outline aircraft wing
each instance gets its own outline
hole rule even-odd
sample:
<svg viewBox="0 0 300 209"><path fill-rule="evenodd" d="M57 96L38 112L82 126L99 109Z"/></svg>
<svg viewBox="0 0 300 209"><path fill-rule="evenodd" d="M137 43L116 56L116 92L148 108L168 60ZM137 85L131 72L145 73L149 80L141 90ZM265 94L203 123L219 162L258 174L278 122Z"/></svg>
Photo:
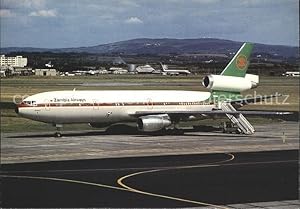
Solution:
<svg viewBox="0 0 300 209"><path fill-rule="evenodd" d="M175 116L194 115L202 115L211 116L224 115L228 114L235 115L241 114L246 115L287 115L292 114L291 112L263 111L249 111L245 110L239 111L229 111L217 110L213 110L211 111L138 111L130 115L137 117L149 115L156 115L163 114L167 114L171 116Z"/></svg>
<svg viewBox="0 0 300 209"><path fill-rule="evenodd" d="M244 98L235 100L231 100L230 103L234 105L244 105L252 103L255 103L266 100L267 99L278 97L280 97L283 95L281 94L276 94L272 95L266 96L261 96L250 98Z"/></svg>

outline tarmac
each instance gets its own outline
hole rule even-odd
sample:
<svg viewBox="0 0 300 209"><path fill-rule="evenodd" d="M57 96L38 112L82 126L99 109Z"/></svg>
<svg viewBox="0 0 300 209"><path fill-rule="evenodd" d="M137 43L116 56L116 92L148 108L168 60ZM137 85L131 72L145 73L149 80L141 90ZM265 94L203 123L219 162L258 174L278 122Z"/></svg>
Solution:
<svg viewBox="0 0 300 209"><path fill-rule="evenodd" d="M138 133L129 128L128 130L112 129L108 132L103 130L69 131L63 132L63 137L59 138L54 137L52 132L1 133L1 162L3 170L1 174L3 182L3 206L12 207L58 207L62 206L119 207L186 207L203 206L207 208L300 208L300 203L296 198L299 194L298 187L299 181L297 172L298 168L297 153L299 149L299 122L282 122L262 125L255 125L256 131L253 135L225 134L216 130L204 132L197 129L186 128L184 134L149 135ZM143 186L137 190L130 188L127 183ZM79 198L77 203L72 195L64 195L71 193ZM99 199L99 195L104 198ZM215 203L210 205L206 203Z"/></svg>
<svg viewBox="0 0 300 209"><path fill-rule="evenodd" d="M0 175L1 179L2 203L3 208L116 208L172 208L199 207L224 209L243 208L299 208L300 204L295 200L299 198L298 184L298 150L284 150L278 151L227 153L160 156L97 159L91 160L77 160L31 163L8 164L2 165Z"/></svg>
<svg viewBox="0 0 300 209"><path fill-rule="evenodd" d="M104 131L73 131L63 132L63 137L57 138L53 137L53 132L39 133L34 132L20 133L1 133L1 164L54 161L110 158L152 156L175 155L191 154L212 153L249 152L257 151L288 150L299 149L299 122L282 122L280 123L272 123L264 125L255 125L256 131L253 135L227 134L221 133L220 131L204 132L189 129L182 135L147 135L128 131L127 133L112 134Z"/></svg>

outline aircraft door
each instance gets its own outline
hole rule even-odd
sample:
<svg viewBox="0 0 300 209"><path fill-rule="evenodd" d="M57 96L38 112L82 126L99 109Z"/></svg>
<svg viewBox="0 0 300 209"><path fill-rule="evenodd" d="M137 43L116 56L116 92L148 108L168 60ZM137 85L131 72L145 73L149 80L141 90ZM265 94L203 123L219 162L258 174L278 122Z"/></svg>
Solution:
<svg viewBox="0 0 300 209"><path fill-rule="evenodd" d="M151 98L148 98L147 101L147 108L149 109L153 109L153 102Z"/></svg>
<svg viewBox="0 0 300 209"><path fill-rule="evenodd" d="M32 105L34 108L35 115L36 119L39 119L39 115L40 111L44 108L43 107L39 107L36 102L37 101L33 101L32 104Z"/></svg>
<svg viewBox="0 0 300 209"><path fill-rule="evenodd" d="M96 99L94 99L93 102L93 110L99 110L99 105Z"/></svg>
<svg viewBox="0 0 300 209"><path fill-rule="evenodd" d="M44 100L44 102L45 106L44 106L46 111L50 111L50 104L49 100L45 99L47 100Z"/></svg>

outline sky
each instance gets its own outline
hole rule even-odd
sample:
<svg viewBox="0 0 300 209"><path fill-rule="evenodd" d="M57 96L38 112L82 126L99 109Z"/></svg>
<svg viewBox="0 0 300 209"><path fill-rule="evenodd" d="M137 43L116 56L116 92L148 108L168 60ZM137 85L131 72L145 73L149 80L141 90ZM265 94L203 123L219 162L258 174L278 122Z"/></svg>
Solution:
<svg viewBox="0 0 300 209"><path fill-rule="evenodd" d="M87 46L92 46L137 38L219 38L240 41L279 45L299 46L299 7L298 0L0 0L1 47L28 47L57 48Z"/></svg>

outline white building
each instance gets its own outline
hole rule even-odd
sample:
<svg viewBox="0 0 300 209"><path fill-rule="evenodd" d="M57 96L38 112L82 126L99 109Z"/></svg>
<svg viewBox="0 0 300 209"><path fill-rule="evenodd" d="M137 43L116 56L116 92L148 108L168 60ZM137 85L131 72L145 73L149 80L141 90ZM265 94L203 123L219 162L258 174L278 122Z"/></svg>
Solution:
<svg viewBox="0 0 300 209"><path fill-rule="evenodd" d="M38 76L56 76L57 74L57 73L56 69L35 69L35 75Z"/></svg>
<svg viewBox="0 0 300 209"><path fill-rule="evenodd" d="M6 77L6 71L4 70L0 70L0 77Z"/></svg>
<svg viewBox="0 0 300 209"><path fill-rule="evenodd" d="M25 67L27 64L27 58L23 58L22 56L10 57L6 57L5 55L1 55L0 60L0 66L4 66L21 67Z"/></svg>
<svg viewBox="0 0 300 209"><path fill-rule="evenodd" d="M128 70L124 69L121 69L113 71L113 74L127 74L128 72Z"/></svg>
<svg viewBox="0 0 300 209"><path fill-rule="evenodd" d="M110 71L112 72L118 70L125 70L123 68L119 67L110 67L109 70Z"/></svg>
<svg viewBox="0 0 300 209"><path fill-rule="evenodd" d="M149 65L146 65L142 66L138 66L136 69L137 73L152 73L156 70L154 68Z"/></svg>

